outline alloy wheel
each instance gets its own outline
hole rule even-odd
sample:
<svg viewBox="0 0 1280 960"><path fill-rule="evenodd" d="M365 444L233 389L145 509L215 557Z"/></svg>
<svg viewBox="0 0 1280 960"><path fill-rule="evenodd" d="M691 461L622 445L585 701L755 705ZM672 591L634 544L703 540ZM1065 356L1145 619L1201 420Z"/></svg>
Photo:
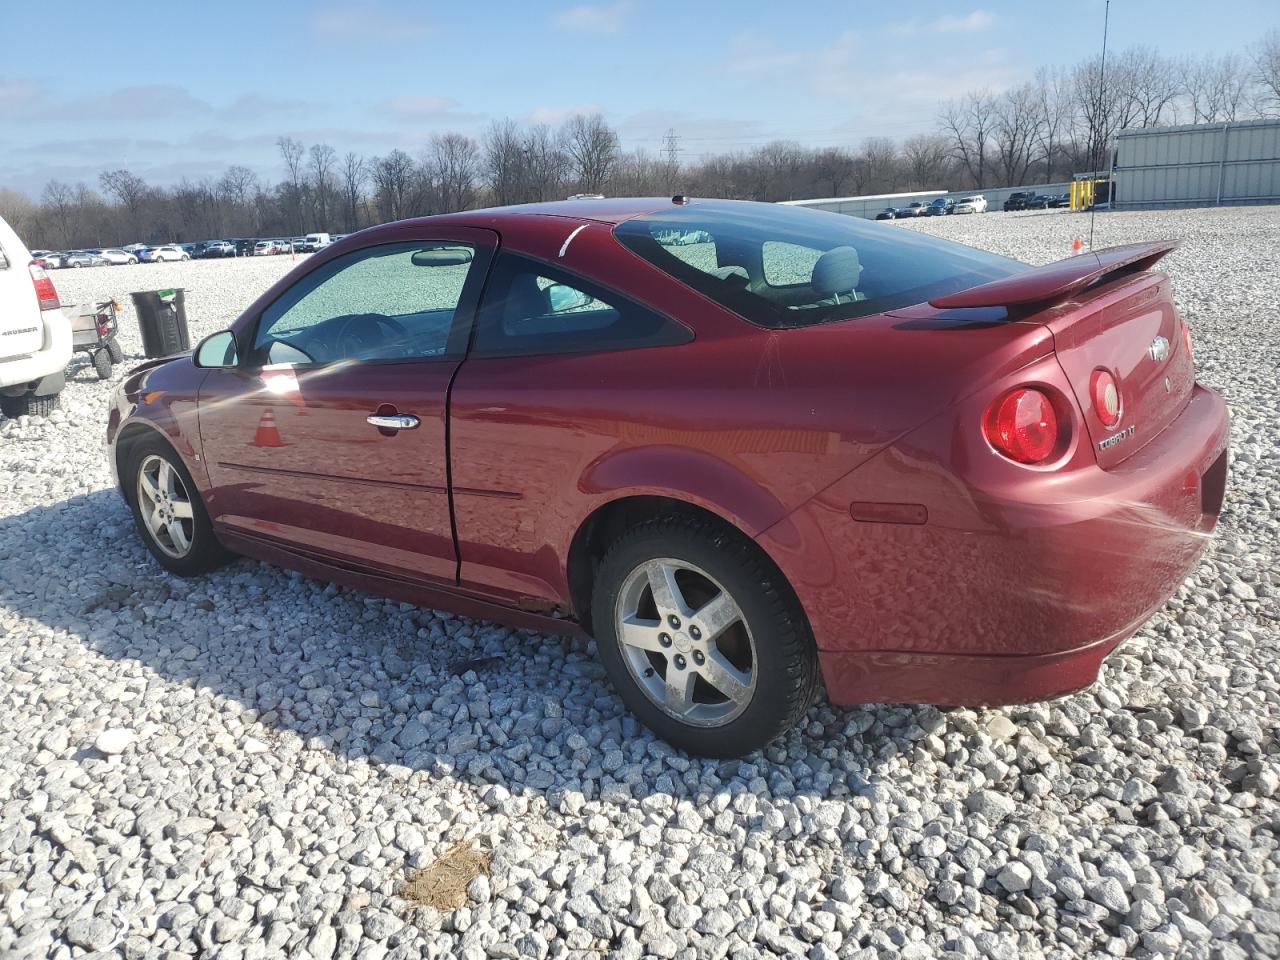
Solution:
<svg viewBox="0 0 1280 960"><path fill-rule="evenodd" d="M176 559L186 556L192 548L194 532L194 519L191 498L178 471L163 457L153 454L146 457L139 466L137 478L138 505L145 527L155 543L164 553Z"/></svg>
<svg viewBox="0 0 1280 960"><path fill-rule="evenodd" d="M739 604L725 588L701 568L685 561L662 557L640 564L624 579L615 608L617 635L624 662L643 693L668 715L682 723L712 728L732 722L750 703L757 685L757 662L755 642Z"/></svg>

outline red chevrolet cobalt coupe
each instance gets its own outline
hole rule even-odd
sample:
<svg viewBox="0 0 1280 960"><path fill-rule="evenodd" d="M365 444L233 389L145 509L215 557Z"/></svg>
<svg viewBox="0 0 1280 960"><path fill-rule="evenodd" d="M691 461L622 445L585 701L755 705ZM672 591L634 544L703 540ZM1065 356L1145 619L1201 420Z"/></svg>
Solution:
<svg viewBox="0 0 1280 960"><path fill-rule="evenodd" d="M1151 269L1173 244L1121 246L1038 268L872 221L782 206L676 198L562 202L426 218L373 227L326 248L267 291L227 330L206 338L193 354L144 364L118 388L108 430L113 466L142 538L165 569L192 576L241 553L401 600L529 628L591 635L622 699L658 734L696 754L737 755L764 745L802 717L821 681L833 703L998 704L1053 697L1093 683L1102 659L1166 600L1192 567L1221 508L1226 475L1227 412L1220 397L1194 382L1190 334L1172 304L1168 277Z"/></svg>

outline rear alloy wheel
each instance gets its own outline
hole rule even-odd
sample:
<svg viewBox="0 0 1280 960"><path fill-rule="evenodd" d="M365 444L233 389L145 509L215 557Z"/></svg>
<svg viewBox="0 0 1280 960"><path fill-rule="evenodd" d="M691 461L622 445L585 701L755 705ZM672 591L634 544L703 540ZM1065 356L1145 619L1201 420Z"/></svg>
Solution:
<svg viewBox="0 0 1280 960"><path fill-rule="evenodd" d="M816 652L803 612L784 579L753 543L732 531L689 518L669 518L638 525L617 541L601 562L592 603L592 620L600 655L626 705L662 738L692 753L719 757L740 756L760 748L793 726L811 705L818 683Z"/></svg>
<svg viewBox="0 0 1280 960"><path fill-rule="evenodd" d="M228 562L232 556L215 538L208 516L190 475L178 457L163 439L158 436L138 441L130 451L130 503L137 528L149 550L166 569L180 576L193 576L207 572Z"/></svg>

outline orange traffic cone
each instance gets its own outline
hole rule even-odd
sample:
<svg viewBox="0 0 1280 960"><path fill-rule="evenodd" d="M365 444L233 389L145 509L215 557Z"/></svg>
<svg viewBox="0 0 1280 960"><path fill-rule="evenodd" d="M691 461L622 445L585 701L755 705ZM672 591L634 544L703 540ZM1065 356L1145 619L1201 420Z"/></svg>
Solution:
<svg viewBox="0 0 1280 960"><path fill-rule="evenodd" d="M1084 247L1083 241L1079 236L1073 239L1071 247L1071 255L1078 255L1083 253Z"/></svg>
<svg viewBox="0 0 1280 960"><path fill-rule="evenodd" d="M276 425L273 410L268 408L261 416L252 445L257 447L274 448L282 447L286 445L282 439Z"/></svg>

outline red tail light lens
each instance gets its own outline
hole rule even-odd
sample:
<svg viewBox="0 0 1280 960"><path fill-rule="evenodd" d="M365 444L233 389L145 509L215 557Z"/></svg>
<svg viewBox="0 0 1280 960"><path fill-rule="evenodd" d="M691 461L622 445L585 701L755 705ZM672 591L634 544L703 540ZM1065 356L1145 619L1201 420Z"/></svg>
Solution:
<svg viewBox="0 0 1280 960"><path fill-rule="evenodd" d="M60 302L52 281L43 268L33 260L28 267L39 303L39 307L42 311L60 308Z"/></svg>
<svg viewBox="0 0 1280 960"><path fill-rule="evenodd" d="M1119 421L1121 408L1119 391L1113 375L1108 370L1098 369L1093 372L1090 381L1090 390L1094 411L1103 424L1109 427L1114 425Z"/></svg>
<svg viewBox="0 0 1280 960"><path fill-rule="evenodd" d="M988 409L984 423L985 436L993 448L1005 457L1020 463L1032 464L1044 462L1054 453L1059 437L1059 420L1052 403L1046 394L1036 388L1016 388L1004 395Z"/></svg>
<svg viewBox="0 0 1280 960"><path fill-rule="evenodd" d="M1182 329L1184 337L1184 341L1188 357L1193 359L1192 341L1189 327L1184 320L1182 324Z"/></svg>

